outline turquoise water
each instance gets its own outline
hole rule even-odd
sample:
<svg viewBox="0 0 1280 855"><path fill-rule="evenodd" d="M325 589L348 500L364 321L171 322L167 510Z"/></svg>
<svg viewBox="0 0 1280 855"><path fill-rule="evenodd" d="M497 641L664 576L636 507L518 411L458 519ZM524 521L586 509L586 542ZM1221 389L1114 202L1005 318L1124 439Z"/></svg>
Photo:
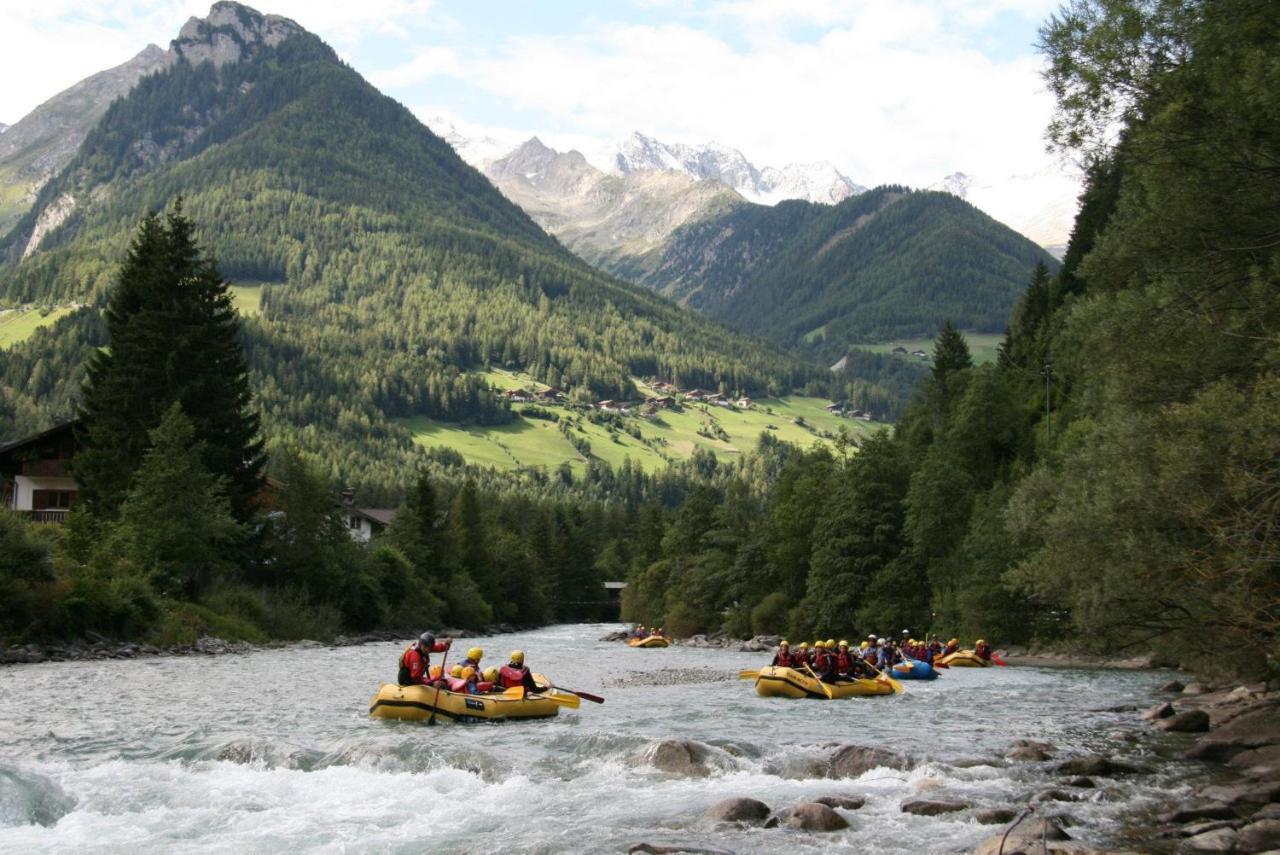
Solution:
<svg viewBox="0 0 1280 855"><path fill-rule="evenodd" d="M1148 735L1133 711L1105 711L1117 705L1149 703L1151 691L1167 674L1026 668L952 669L937 681L908 683L902 696L826 702L758 698L750 683L724 678L765 663L768 656L686 648L638 650L596 640L615 626L575 625L467 642L485 647L487 664L516 647L559 684L604 695L608 700L541 721L428 727L369 719L367 705L380 680L393 679L401 644L271 650L246 655L24 665L0 669L0 852L619 852L636 843L701 845L743 852L809 851L952 852L974 845L1000 829L975 823L970 812L929 818L903 814L899 804L915 797L958 798L976 807L1015 807L1056 781L1049 764L972 765L1001 756L1017 736L1046 740L1059 747L1059 757L1094 751L1146 763L1158 772L1129 779L1104 779L1080 801L1059 806L1075 823L1072 834L1101 843L1118 833L1123 818L1187 791L1184 769L1159 761L1155 753L1176 746ZM866 807L846 814L854 828L833 834L713 827L699 817L719 799L750 795L776 808L836 793L866 796ZM818 778L820 763L841 743L883 746L919 759L912 771L874 770L855 780ZM638 759L654 739L693 739L710 747L712 773L705 778L673 779ZM696 669L691 681L669 686L672 669Z"/></svg>

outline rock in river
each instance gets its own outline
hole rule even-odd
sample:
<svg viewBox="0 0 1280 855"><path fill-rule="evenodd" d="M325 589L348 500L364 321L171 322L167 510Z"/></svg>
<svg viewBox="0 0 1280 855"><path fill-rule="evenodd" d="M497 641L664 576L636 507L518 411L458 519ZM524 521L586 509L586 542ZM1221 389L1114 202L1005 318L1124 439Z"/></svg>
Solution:
<svg viewBox="0 0 1280 855"><path fill-rule="evenodd" d="M1136 768L1128 764L1122 763L1097 755L1088 755L1081 757L1073 758L1062 763L1057 767L1057 771L1062 774L1069 775L1101 776L1135 772Z"/></svg>
<svg viewBox="0 0 1280 855"><path fill-rule="evenodd" d="M1179 713L1156 721L1154 726L1158 729L1171 732L1182 732L1191 733L1208 731L1210 727L1210 716L1205 710L1195 709Z"/></svg>
<svg viewBox="0 0 1280 855"><path fill-rule="evenodd" d="M901 806L901 812L924 816L933 816L965 810L968 806L963 802L951 800L940 800L917 799L904 802Z"/></svg>
<svg viewBox="0 0 1280 855"><path fill-rule="evenodd" d="M849 823L831 808L824 804L813 802L799 804L783 810L772 816L764 823L767 828L782 826L800 830L825 832L842 830L849 827Z"/></svg>
<svg viewBox="0 0 1280 855"><path fill-rule="evenodd" d="M974 815L975 820L982 824L1003 824L1011 822L1016 817L1018 812L1012 809L1002 808L997 808L977 811Z"/></svg>
<svg viewBox="0 0 1280 855"><path fill-rule="evenodd" d="M717 822L762 822L770 815L770 808L762 802L751 798L740 797L727 799L717 803L707 810L704 815L704 819Z"/></svg>
<svg viewBox="0 0 1280 855"><path fill-rule="evenodd" d="M1280 820L1267 819L1249 824L1240 830L1236 839L1236 851L1246 853L1257 853L1268 852L1280 849Z"/></svg>
<svg viewBox="0 0 1280 855"><path fill-rule="evenodd" d="M851 745L840 747L829 761L828 775L833 778L856 777L876 768L886 768L898 770L910 769L911 764L907 757L879 748Z"/></svg>
<svg viewBox="0 0 1280 855"><path fill-rule="evenodd" d="M1045 852L1051 853L1064 851L1064 847L1042 846L1042 841L1049 842L1069 841L1070 837L1054 819L1030 817L1005 834L998 834L987 839L971 852L971 855L1010 855L1017 852L1034 853L1038 855Z"/></svg>
<svg viewBox="0 0 1280 855"><path fill-rule="evenodd" d="M832 796L824 796L814 800L817 803L827 805L828 807L849 810L856 810L860 809L865 805L866 801L862 796L852 796L834 795Z"/></svg>
<svg viewBox="0 0 1280 855"><path fill-rule="evenodd" d="M710 771L706 762L709 753L704 745L688 740L662 740L649 746L644 752L641 761L667 773L685 777L706 777Z"/></svg>

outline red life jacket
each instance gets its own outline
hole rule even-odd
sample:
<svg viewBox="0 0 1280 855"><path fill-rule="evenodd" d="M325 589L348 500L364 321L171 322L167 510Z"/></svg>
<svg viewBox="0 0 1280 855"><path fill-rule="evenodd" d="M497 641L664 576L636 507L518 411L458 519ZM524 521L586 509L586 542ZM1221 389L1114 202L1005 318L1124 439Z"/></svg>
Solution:
<svg viewBox="0 0 1280 855"><path fill-rule="evenodd" d="M978 645L975 649L975 654L979 657L985 660L989 660L992 655L992 651L990 645Z"/></svg>
<svg viewBox="0 0 1280 855"><path fill-rule="evenodd" d="M524 685L524 676L528 668L522 668L518 669L507 664L500 667L498 684L504 688L510 688Z"/></svg>
<svg viewBox="0 0 1280 855"><path fill-rule="evenodd" d="M814 671L820 674L824 673L829 668L829 657L824 648L814 655L811 665Z"/></svg>
<svg viewBox="0 0 1280 855"><path fill-rule="evenodd" d="M778 667L791 667L794 660L790 651L779 650L775 656L773 664Z"/></svg>
<svg viewBox="0 0 1280 855"><path fill-rule="evenodd" d="M847 651L842 651L837 654L837 667L839 672L845 674L852 673L854 666L854 657Z"/></svg>
<svg viewBox="0 0 1280 855"><path fill-rule="evenodd" d="M487 693L494 690L494 684L486 681L481 681L476 684L476 689L478 693Z"/></svg>

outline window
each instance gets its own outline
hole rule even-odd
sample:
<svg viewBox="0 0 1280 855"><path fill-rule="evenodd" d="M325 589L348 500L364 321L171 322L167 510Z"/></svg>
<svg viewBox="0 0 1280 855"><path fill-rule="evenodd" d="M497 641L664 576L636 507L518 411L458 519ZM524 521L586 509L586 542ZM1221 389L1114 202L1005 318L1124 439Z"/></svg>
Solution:
<svg viewBox="0 0 1280 855"><path fill-rule="evenodd" d="M59 509L68 509L76 502L77 492L73 490L34 490L32 496L32 506L34 510Z"/></svg>

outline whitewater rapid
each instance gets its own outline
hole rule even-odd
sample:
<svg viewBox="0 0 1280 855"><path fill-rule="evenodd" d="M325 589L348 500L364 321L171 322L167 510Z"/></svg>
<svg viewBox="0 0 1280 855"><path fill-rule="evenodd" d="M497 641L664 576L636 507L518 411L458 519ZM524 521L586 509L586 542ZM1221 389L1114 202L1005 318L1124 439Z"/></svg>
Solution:
<svg viewBox="0 0 1280 855"><path fill-rule="evenodd" d="M531 665L563 685L605 695L603 707L587 703L547 721L435 726L369 719L368 702L380 681L393 679L400 644L291 648L240 655L22 665L0 669L0 852L622 852L635 843L690 844L740 851L960 852L1000 830L976 823L970 811L931 818L904 814L900 803L914 797L958 798L976 808L1021 807L1036 792L1062 784L1049 763L1008 763L1001 759L1015 738L1033 738L1057 745L1059 760L1076 753L1103 753L1137 762L1151 773L1106 780L1055 808L1070 819L1072 836L1099 843L1114 842L1126 818L1189 792L1184 769L1160 759L1178 748L1178 736L1148 734L1133 711L1166 676L1151 673L1023 668L952 670L933 683L908 683L906 695L830 702L758 698L749 683L723 678L767 660L763 655L688 648L638 650L597 639L615 626L577 625L465 642L485 647L486 664L522 647ZM705 808L726 797L749 796L776 808L827 795L863 795L866 806L843 814L854 827L834 834L712 826L699 819ZM850 743L887 748L918 759L911 771L874 770L854 780L821 778L822 762L837 746ZM694 740L710 747L712 773L702 778L673 778L641 763L645 747L667 737Z"/></svg>

